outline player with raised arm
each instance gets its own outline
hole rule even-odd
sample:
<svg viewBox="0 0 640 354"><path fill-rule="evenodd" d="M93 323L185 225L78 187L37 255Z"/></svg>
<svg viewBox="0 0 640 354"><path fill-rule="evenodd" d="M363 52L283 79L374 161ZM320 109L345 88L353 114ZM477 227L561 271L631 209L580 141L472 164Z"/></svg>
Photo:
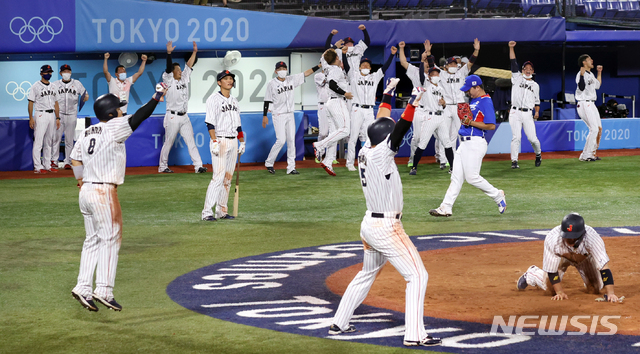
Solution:
<svg viewBox="0 0 640 354"><path fill-rule="evenodd" d="M208 170L203 166L201 158L195 143L193 129L192 125L187 113L188 109L190 76L196 60L197 46L195 40L193 43L193 51L183 70L182 71L179 64L172 62L171 54L176 47L172 45L172 41L167 42L167 52L166 69L162 76L164 82L169 87L166 96L166 112L163 124L165 131L165 139L161 150L159 162L158 172L163 173L174 173L168 166L168 161L170 150L179 132L186 144L196 173L203 173Z"/></svg>
<svg viewBox="0 0 640 354"><path fill-rule="evenodd" d="M126 163L126 150L124 142L143 121L150 116L166 91L166 85L160 83L152 99L132 115L124 116L120 108L124 104L117 96L110 94L101 95L95 102L93 108L99 123L91 126L82 132L72 152L72 169L80 187L79 200L80 209L84 217L86 236L83 246L80 262L80 269L76 285L71 292L73 297L84 307L91 311L99 311L93 300L115 311L121 311L122 307L115 299L113 294L120 246L122 241L122 213L116 188L124 182ZM92 292L94 272L96 289Z"/></svg>
<svg viewBox="0 0 640 354"><path fill-rule="evenodd" d="M144 71L147 59L146 55L141 55L141 63L138 71L132 77L127 77L126 68L122 65L118 65L115 70L116 77L114 79L110 73L109 73L107 60L110 58L110 53L104 53L103 73L108 83L109 92L115 95L126 104L121 107L124 115L126 115L129 100L129 96L131 87L137 80L141 76Z"/></svg>

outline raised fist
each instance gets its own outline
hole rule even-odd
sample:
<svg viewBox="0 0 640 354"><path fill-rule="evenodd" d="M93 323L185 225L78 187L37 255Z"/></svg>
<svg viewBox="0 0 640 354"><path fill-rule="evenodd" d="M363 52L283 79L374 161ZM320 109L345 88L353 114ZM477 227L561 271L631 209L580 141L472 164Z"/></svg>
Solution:
<svg viewBox="0 0 640 354"><path fill-rule="evenodd" d="M141 60L144 62L148 61L147 60L147 55L143 54L141 56Z"/></svg>
<svg viewBox="0 0 640 354"><path fill-rule="evenodd" d="M393 45L390 49L391 54L394 55L396 54L398 49L394 46Z"/></svg>
<svg viewBox="0 0 640 354"><path fill-rule="evenodd" d="M107 59L111 58L110 57L110 52L109 54L108 52L104 54L104 58Z"/></svg>
<svg viewBox="0 0 640 354"><path fill-rule="evenodd" d="M339 31L335 29L334 28L331 32L332 35L336 35L338 32Z"/></svg>
<svg viewBox="0 0 640 354"><path fill-rule="evenodd" d="M404 41L400 41L398 45L400 49L403 49L405 47L405 43Z"/></svg>
<svg viewBox="0 0 640 354"><path fill-rule="evenodd" d="M602 72L603 68L603 66L601 65L599 65L596 67L598 72Z"/></svg>
<svg viewBox="0 0 640 354"><path fill-rule="evenodd" d="M516 42L514 41L509 41L508 44L509 47L514 47L516 46Z"/></svg>
<svg viewBox="0 0 640 354"><path fill-rule="evenodd" d="M362 30L362 31L366 29L365 25L364 24L360 24L362 25L359 25L358 29Z"/></svg>

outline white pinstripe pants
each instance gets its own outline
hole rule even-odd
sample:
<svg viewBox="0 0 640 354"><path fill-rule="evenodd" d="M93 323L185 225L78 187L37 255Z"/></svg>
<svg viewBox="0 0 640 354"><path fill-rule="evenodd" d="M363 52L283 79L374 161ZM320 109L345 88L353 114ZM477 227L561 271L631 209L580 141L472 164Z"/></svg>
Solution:
<svg viewBox="0 0 640 354"><path fill-rule="evenodd" d="M77 284L73 290L86 297L92 294L93 275L95 270L96 278L95 293L100 296L109 300L113 298L113 289L115 282L119 251L122 239L122 215L117 193L117 187L112 184L100 184L84 183L80 191L79 198L80 209L84 217L86 236L81 254L80 267Z"/></svg>
<svg viewBox="0 0 640 354"><path fill-rule="evenodd" d="M361 224L361 238L365 244L363 268L350 283L344 294L332 322L342 329L346 329L355 310L365 299L377 275L388 260L404 278L407 282L405 293L405 340L416 341L424 339L427 335L424 325L424 300L428 279L428 274L416 248L403 229L402 222L394 217L373 218L368 211Z"/></svg>
<svg viewBox="0 0 640 354"><path fill-rule="evenodd" d="M195 143L192 125L187 114L181 116L167 112L164 119L163 123L165 130L165 139L161 150L158 171L161 172L168 168L169 153L179 132L188 148L189 153L196 172L202 165L202 161Z"/></svg>
<svg viewBox="0 0 640 354"><path fill-rule="evenodd" d="M346 166L353 166L355 162L356 146L358 139L362 142L365 142L367 138L367 130L369 126L374 120L373 108L368 108L356 107L355 104L352 108L350 120L350 134L347 149L347 153Z"/></svg>
<svg viewBox="0 0 640 354"><path fill-rule="evenodd" d="M594 102L582 101L577 104L577 112L580 118L584 121L588 128L589 132L583 151L580 156L581 161L590 158L594 158L598 147L598 141L597 137L599 133L599 129L602 127L600 114Z"/></svg>
<svg viewBox="0 0 640 354"><path fill-rule="evenodd" d="M277 114L272 114L272 120L276 137L276 141L272 147L268 156L265 162L265 167L273 167L273 166L278 155L285 143L287 144L287 174L295 169L296 148L295 141L295 135L296 131L295 120L293 112Z"/></svg>
<svg viewBox="0 0 640 354"><path fill-rule="evenodd" d="M575 263L564 258L563 258L558 269L558 273L561 280L569 265L575 266L579 273L585 285L590 284L596 289L601 290L604 286L600 273L592 256L591 255L579 263ZM527 284L531 286L536 286L543 290L547 290L548 273L537 267L527 269L527 277L526 275Z"/></svg>
<svg viewBox="0 0 640 354"><path fill-rule="evenodd" d="M517 161L521 148L521 136L523 127L526 135L533 148L534 152L537 154L541 154L541 146L536 134L535 123L531 112L523 112L512 107L509 114L509 121L512 132L511 151L511 161Z"/></svg>
<svg viewBox="0 0 640 354"><path fill-rule="evenodd" d="M449 125L448 118L442 115L430 114L431 112L425 112L425 118L423 122L421 131L419 132L420 136L418 143L418 147L423 150L426 148L434 133L439 141L445 141L444 147L447 148L451 147L449 144Z"/></svg>
<svg viewBox="0 0 640 354"><path fill-rule="evenodd" d="M57 162L59 158L60 147L61 139L64 132L65 138L65 155L64 164L71 164L71 160L70 156L73 149L75 136L75 131L77 123L77 114L68 114L60 113L61 123L60 128L56 131L52 147L52 152L51 161Z"/></svg>
<svg viewBox="0 0 640 354"><path fill-rule="evenodd" d="M336 129L332 121L327 118L327 109L325 103L319 103L317 112L318 116L319 133L318 134L318 141L322 140L326 138L330 132L332 132ZM326 148L326 152L327 156L331 161L335 160L337 152L337 143Z"/></svg>
<svg viewBox="0 0 640 354"><path fill-rule="evenodd" d="M213 216L219 218L229 213L227 205L230 187L238 155L238 143L237 139L229 139L218 136L219 150L218 156L212 153L212 179L209 184L207 189L202 218L209 216ZM216 208L214 216L213 210L214 204ZM213 141L210 140L210 147Z"/></svg>
<svg viewBox="0 0 640 354"><path fill-rule="evenodd" d="M32 157L34 166L34 170L38 170L43 169L50 170L50 162L52 154L51 149L55 137L56 129L56 122L54 113L34 111L33 118L35 123L34 132L34 139L32 153Z"/></svg>
<svg viewBox="0 0 640 354"><path fill-rule="evenodd" d="M333 124L336 129L328 134L326 138L318 141L315 145L316 149L321 150L330 147L335 146L340 140L349 136L350 126L350 119L346 101L340 98L335 98L329 100L325 106L327 113L327 117ZM328 166L332 166L333 159L330 160L330 154L326 153L324 161L324 164Z"/></svg>
<svg viewBox="0 0 640 354"><path fill-rule="evenodd" d="M423 109L419 108L415 110L414 118L412 122L412 136L410 144L410 151L409 164L413 164L414 155L419 143L423 123L426 118L426 113Z"/></svg>

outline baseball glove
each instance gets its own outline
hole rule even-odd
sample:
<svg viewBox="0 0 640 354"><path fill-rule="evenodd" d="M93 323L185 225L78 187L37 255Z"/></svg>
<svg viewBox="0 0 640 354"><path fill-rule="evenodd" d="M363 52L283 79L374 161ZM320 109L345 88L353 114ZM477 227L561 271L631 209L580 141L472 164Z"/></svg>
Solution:
<svg viewBox="0 0 640 354"><path fill-rule="evenodd" d="M458 106L458 116L464 126L469 126L470 122L473 120L473 116L471 112L470 107L468 103L459 103Z"/></svg>

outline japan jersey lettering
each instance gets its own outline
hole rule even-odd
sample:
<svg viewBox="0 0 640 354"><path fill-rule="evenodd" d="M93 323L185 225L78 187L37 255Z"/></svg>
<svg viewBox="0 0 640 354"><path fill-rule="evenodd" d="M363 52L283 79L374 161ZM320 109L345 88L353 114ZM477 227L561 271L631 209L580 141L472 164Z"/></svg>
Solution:
<svg viewBox="0 0 640 354"><path fill-rule="evenodd" d="M215 126L216 136L225 137L237 137L238 133L238 129L241 125L238 100L232 96L226 97L219 91L210 96L207 100L206 105L206 114L205 123Z"/></svg>
<svg viewBox="0 0 640 354"><path fill-rule="evenodd" d="M375 105L376 94L379 82L384 76L384 72L380 69L373 73L363 76L359 69L354 69L352 68L349 73L349 77L354 96L352 102L361 105Z"/></svg>
<svg viewBox="0 0 640 354"><path fill-rule="evenodd" d="M55 108L55 103L57 99L57 93L54 87L53 83L45 84L41 81L36 81L32 86L29 92L28 96L28 100L34 103L33 107L35 111L39 111L52 110Z"/></svg>
<svg viewBox="0 0 640 354"><path fill-rule="evenodd" d="M176 80L173 75L173 73L169 73L163 72L162 78L164 83L167 84L168 88L165 97L167 111L174 111L184 113L186 113L188 109L189 91L189 87L190 77L192 70L189 66L185 65L180 80Z"/></svg>
<svg viewBox="0 0 640 354"><path fill-rule="evenodd" d="M62 80L60 80L53 82L54 89L57 93L57 99L59 106L60 114L76 114L78 110L79 95L85 94L86 90L80 81L72 79L66 83Z"/></svg>
<svg viewBox="0 0 640 354"><path fill-rule="evenodd" d="M535 106L540 104L539 91L539 85L534 81L525 79L521 72L512 73L511 83L512 81L511 105L517 108L524 108L533 109Z"/></svg>
<svg viewBox="0 0 640 354"><path fill-rule="evenodd" d="M446 70L442 70L440 74L441 79L440 84L443 89L443 94L446 104L450 104L465 103L465 93L459 90L464 85L465 79L469 74L469 70L468 65L464 65L453 74L450 73Z"/></svg>
<svg viewBox="0 0 640 354"><path fill-rule="evenodd" d="M267 83L267 86L264 100L272 102L271 110L273 114L280 114L294 112L294 88L295 88L301 85L305 82L304 72L292 75L285 76L284 82L277 79L279 78L274 78Z"/></svg>

